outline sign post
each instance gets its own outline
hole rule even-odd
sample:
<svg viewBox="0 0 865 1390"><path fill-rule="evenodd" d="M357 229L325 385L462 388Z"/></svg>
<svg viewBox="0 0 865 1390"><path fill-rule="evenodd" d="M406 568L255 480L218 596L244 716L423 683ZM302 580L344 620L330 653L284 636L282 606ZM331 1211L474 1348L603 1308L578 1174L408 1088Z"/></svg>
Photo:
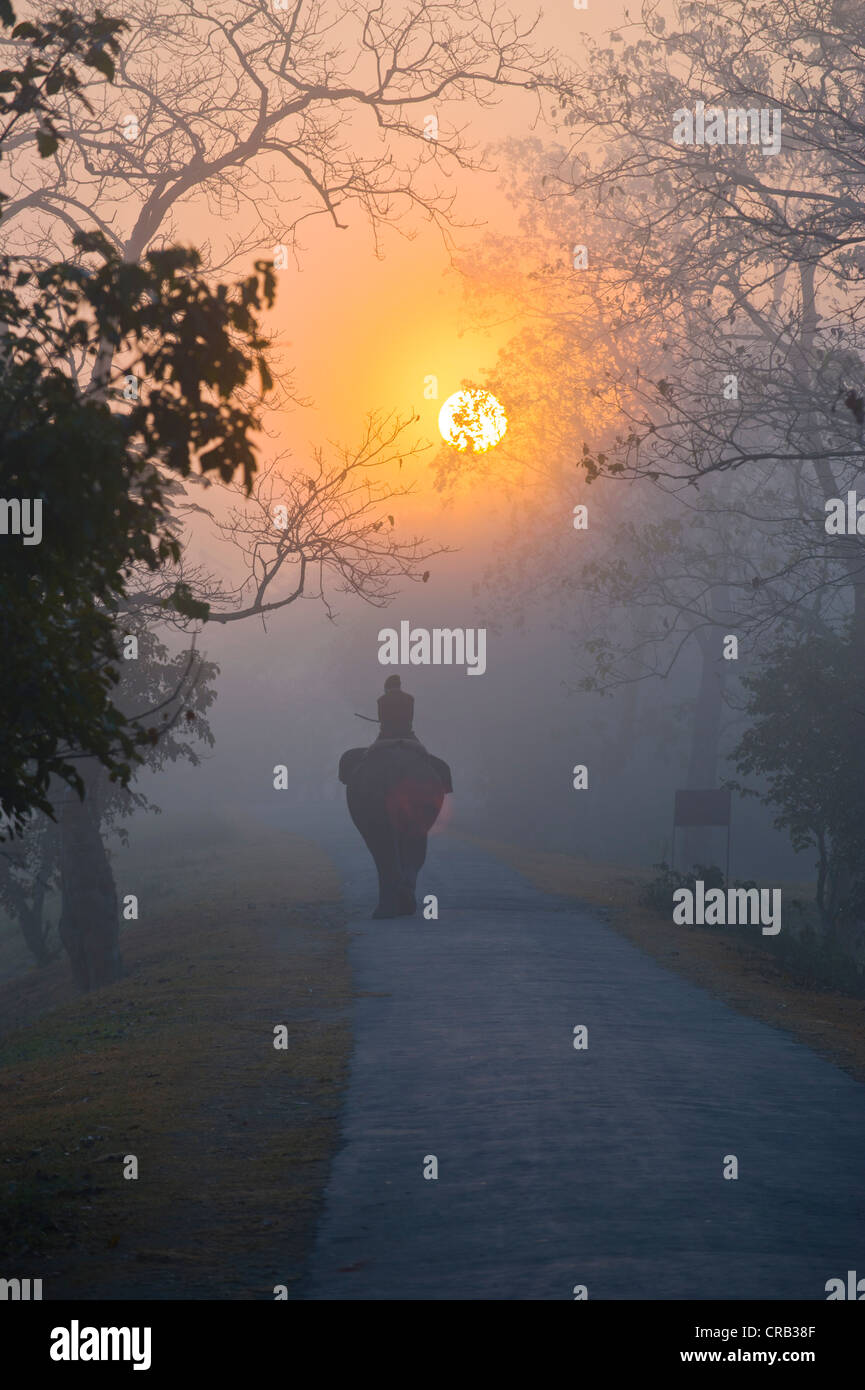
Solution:
<svg viewBox="0 0 865 1390"><path fill-rule="evenodd" d="M675 833L677 827L727 826L727 846L725 883L729 883L732 792L728 789L677 790L674 795L674 812L671 854L671 869L675 867Z"/></svg>

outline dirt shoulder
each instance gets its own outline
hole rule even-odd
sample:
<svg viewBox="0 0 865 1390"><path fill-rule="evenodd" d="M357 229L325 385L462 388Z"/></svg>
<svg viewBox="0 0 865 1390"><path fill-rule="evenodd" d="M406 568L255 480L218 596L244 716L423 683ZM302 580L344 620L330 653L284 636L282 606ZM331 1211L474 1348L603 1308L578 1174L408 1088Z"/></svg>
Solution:
<svg viewBox="0 0 865 1390"><path fill-rule="evenodd" d="M164 863L141 897L141 920L123 931L124 980L83 998L72 993L65 961L4 984L0 992L0 1101L5 1119L0 1182L0 1234L5 1276L43 1278L43 1298L274 1299L274 1286L284 1284L290 1298L304 1266L338 1134L338 1115L351 1043L349 1012L351 989L337 873L320 849L309 842L267 832L245 847L204 847ZM285 1025L287 1047L274 1048L274 1028ZM129 1177L129 1155L137 1159L138 1177Z"/></svg>
<svg viewBox="0 0 865 1390"><path fill-rule="evenodd" d="M819 1052L859 1080L865 1080L865 1001L830 989L806 986L764 949L746 944L740 933L726 933L710 927L680 927L650 912L637 901L641 890L653 873L597 863L566 855L541 852L474 838L473 842L506 861L542 890L574 897L605 911L613 928L670 969L712 992L739 1012L777 1026Z"/></svg>

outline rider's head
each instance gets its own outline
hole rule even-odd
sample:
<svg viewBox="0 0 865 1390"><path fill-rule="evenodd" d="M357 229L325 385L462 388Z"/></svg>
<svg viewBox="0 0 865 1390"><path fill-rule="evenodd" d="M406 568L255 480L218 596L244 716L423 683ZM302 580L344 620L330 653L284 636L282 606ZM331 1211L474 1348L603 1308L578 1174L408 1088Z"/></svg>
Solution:
<svg viewBox="0 0 865 1390"><path fill-rule="evenodd" d="M399 675L391 675L386 679L384 687L385 691L399 690L401 687L401 679Z"/></svg>

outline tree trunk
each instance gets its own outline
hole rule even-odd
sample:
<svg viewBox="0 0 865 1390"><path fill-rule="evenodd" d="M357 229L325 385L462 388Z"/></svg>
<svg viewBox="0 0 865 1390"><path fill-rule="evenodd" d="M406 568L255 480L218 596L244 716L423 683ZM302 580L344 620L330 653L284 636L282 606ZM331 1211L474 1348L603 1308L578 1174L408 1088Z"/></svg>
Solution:
<svg viewBox="0 0 865 1390"><path fill-rule="evenodd" d="M633 629L633 649L626 666L628 682L619 693L619 719L614 740L608 747L607 760L607 771L612 776L616 776L626 769L630 769L634 749L636 745L637 719L639 708L640 682L639 678L643 669L640 653L646 634L646 624L639 616Z"/></svg>
<svg viewBox="0 0 865 1390"><path fill-rule="evenodd" d="M43 889L37 885L32 902L22 900L19 910L19 922L25 942L39 967L43 967L50 962L51 957L47 944L43 912L45 894Z"/></svg>
<svg viewBox="0 0 865 1390"><path fill-rule="evenodd" d="M727 663L722 654L723 638L730 630L724 623L725 614L728 609L726 586L712 591L712 614L717 623L698 630L696 634L701 653L700 680L695 707L687 781L688 789L717 789L723 698ZM681 832L683 853L681 863L686 870L697 864L711 865L714 856L713 838L719 832L709 827L687 827Z"/></svg>
<svg viewBox="0 0 865 1390"><path fill-rule="evenodd" d="M619 708L620 714L614 740L609 748L607 766L609 774L615 776L630 767L630 763L636 743L636 731L639 702L639 689L636 679L631 679L621 692Z"/></svg>
<svg viewBox="0 0 865 1390"><path fill-rule="evenodd" d="M76 983L85 991L115 981L120 974L118 897L111 866L101 835L98 796L98 774L89 771L84 773L85 797L82 802L74 795L64 802L61 812L61 868L62 912L59 930L62 943L69 957Z"/></svg>

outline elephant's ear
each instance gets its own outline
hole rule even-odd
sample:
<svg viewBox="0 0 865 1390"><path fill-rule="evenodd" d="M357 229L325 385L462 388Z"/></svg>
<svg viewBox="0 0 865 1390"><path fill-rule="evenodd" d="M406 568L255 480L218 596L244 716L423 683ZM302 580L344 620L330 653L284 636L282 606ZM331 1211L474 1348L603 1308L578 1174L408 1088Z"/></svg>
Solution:
<svg viewBox="0 0 865 1390"><path fill-rule="evenodd" d="M364 748L353 748L345 752L340 758L338 776L341 783L346 785L355 772L358 765L368 750Z"/></svg>
<svg viewBox="0 0 865 1390"><path fill-rule="evenodd" d="M452 793L453 789L451 771L447 763L443 760L432 755L428 755L430 761L434 766L436 771L442 782L445 793Z"/></svg>

